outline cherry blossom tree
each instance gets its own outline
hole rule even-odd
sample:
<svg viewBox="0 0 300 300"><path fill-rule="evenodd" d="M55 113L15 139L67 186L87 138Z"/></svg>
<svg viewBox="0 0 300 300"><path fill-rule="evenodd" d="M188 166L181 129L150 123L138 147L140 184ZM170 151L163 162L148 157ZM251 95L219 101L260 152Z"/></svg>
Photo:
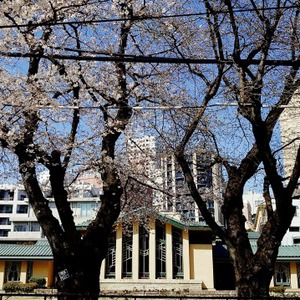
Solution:
<svg viewBox="0 0 300 300"><path fill-rule="evenodd" d="M210 73L206 67L190 65L190 71L199 81L199 88L203 87L198 102L189 104L189 108L178 110L170 110L169 117L170 127L172 131L172 139L168 138L168 130L162 130L161 134L174 152L176 158L184 173L186 183L205 220L212 230L226 245L234 266L236 283L239 296L252 298L267 297L269 293L269 286L273 274L279 247L295 213L293 202L293 196L297 186L300 173L299 162L300 153L299 145L292 159L293 165L288 178L284 178L279 165L280 157L276 142L278 134L278 119L285 110L287 115L290 109L285 107L291 102L299 87L299 7L296 2L284 1L257 2L251 1L238 2L229 1L205 1L210 34L208 57L215 57L219 63L210 68ZM225 229L219 225L208 210L206 202L197 188L185 154L192 147L208 143L215 148L215 160L211 163L221 163L226 171L226 184L224 197L223 212L225 220ZM261 185L261 190L264 194L267 216L267 221L263 228L255 249L252 249L245 226L245 217L243 213L243 194L246 184L255 175L259 168L263 169L265 180ZM183 54L183 49L178 45L177 52ZM273 196L276 204L270 203ZM214 69L216 76L211 76ZM231 61L232 65L224 64Z"/></svg>
<svg viewBox="0 0 300 300"><path fill-rule="evenodd" d="M102 261L106 254L108 237L120 211L120 199L125 188L129 186L151 195L149 184L142 186L141 177L121 181L122 149L125 143L123 133L130 127L129 133L142 128L141 134L147 132L158 135L160 139L175 156L185 175L185 180L194 199L207 223L215 234L227 245L234 266L239 296L249 297L267 296L279 246L294 214L292 200L299 176L299 150L288 182L283 182L277 164L277 150L274 146L277 121L299 87L299 44L298 5L292 1L273 1L256 4L252 1L236 3L232 1L155 1L120 0L108 1L71 0L35 1L1 1L0 38L1 105L0 138L3 164L17 165L31 205L52 249L54 258L56 286L60 292L73 294L64 298L94 299L99 290L99 274ZM225 230L217 224L208 210L205 200L196 188L185 154L196 147L216 152L214 163L221 163L227 172L227 182L223 209L226 222ZM101 173L103 192L99 211L82 236L76 230L65 184L67 174L92 169ZM245 186L261 166L266 174L264 189L268 219L257 245L257 252L252 250L246 231L242 197ZM53 216L38 180L39 171L49 170L52 193L60 216L60 221ZM198 58L207 59L207 63L194 64ZM271 194L275 197L276 207L270 205Z"/></svg>
<svg viewBox="0 0 300 300"><path fill-rule="evenodd" d="M91 299L99 294L99 275L101 263L106 254L107 246L107 239L120 211L120 200L123 190L119 172L115 163L116 148L125 129L132 115L132 103L142 101L145 96L143 91L139 87L141 78L149 77L148 70L126 65L122 61L103 63L82 61L87 52L91 55L115 55L122 58L128 50L128 42L134 26L134 12L137 16L147 10L143 2L133 1L52 1L18 2L2 1L0 10L1 18L1 101L0 142L4 155L16 161L30 203L52 249L54 260L56 286L59 292L73 295L64 297L74 299L75 295L84 295L80 299ZM82 237L76 229L65 186L66 172L76 172L82 169L91 169L101 173L103 192L101 196L101 206L95 219L90 223ZM52 193L60 216L59 221L54 217L38 181L39 171L49 170ZM99 20L101 15L113 21L99 25L93 20ZM62 60L57 56L71 54L75 57L71 60ZM133 34L130 41L131 48L137 48Z"/></svg>
<svg viewBox="0 0 300 300"><path fill-rule="evenodd" d="M169 22L157 22L155 16L168 13L173 14L192 9L188 0L185 4L167 1L152 2L131 0L101 1L82 0L36 1L32 2L23 0L15 2L7 0L0 3L0 34L2 42L0 46L1 98L0 140L3 168L7 168L7 162L19 172L31 205L53 252L55 282L62 299L90 299L97 298L99 291L99 274L102 261L106 254L108 238L113 225L120 213L120 200L125 186L120 175L121 150L124 145L123 133L130 124L134 105L142 105L146 101L152 105L159 103L162 95L167 95L180 72L173 73L174 67L152 63L147 65L128 63L124 61L140 56L166 55L173 52L174 45L164 38L165 31L178 32L182 23L188 28L185 18L179 18L177 24ZM103 193L100 197L101 205L95 219L91 221L83 235L77 232L69 202L66 182L75 174L85 170L93 170L100 173L103 185ZM39 173L48 170L51 190L59 215L59 220L54 217L39 180ZM181 32L182 39L180 45L196 46L196 41L188 40L195 31L192 27L187 37Z"/></svg>

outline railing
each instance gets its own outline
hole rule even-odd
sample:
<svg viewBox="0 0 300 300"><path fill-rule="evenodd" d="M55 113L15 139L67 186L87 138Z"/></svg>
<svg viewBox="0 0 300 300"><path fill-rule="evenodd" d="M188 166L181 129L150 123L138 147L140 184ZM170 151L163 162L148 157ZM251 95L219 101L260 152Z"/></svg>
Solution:
<svg viewBox="0 0 300 300"><path fill-rule="evenodd" d="M34 293L30 294L28 293L24 294L16 293L0 293L0 300L57 300L61 299L65 297L69 297L69 299L82 299L86 300L90 299L117 300L150 300L155 299L178 300L284 300L292 300L299 299L299 297L286 297L282 296L274 297L264 297L260 298L256 297L255 298L230 296L223 295L215 296L207 296L203 295L199 296L168 295L122 295L118 294L114 295L99 295L89 296L74 294L42 294Z"/></svg>

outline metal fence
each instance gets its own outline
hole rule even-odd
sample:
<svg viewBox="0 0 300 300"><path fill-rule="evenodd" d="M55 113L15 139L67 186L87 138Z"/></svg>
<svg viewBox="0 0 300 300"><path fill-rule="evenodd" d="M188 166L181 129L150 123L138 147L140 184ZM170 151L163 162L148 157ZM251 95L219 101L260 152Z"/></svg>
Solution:
<svg viewBox="0 0 300 300"><path fill-rule="evenodd" d="M150 295L121 295L99 295L93 296L93 299L97 298L101 300L150 300L154 299L171 300L284 300L291 300L300 299L299 297L287 297L283 295L281 296L274 296L266 298L246 298L234 296L224 296L226 295L218 296L207 296L203 295L199 296L184 296ZM81 296L83 300L84 299L88 299L88 297L83 295L67 294L40 294L34 293L30 294L10 293L0 293L0 300L58 300L65 296L74 297L74 299L80 299Z"/></svg>

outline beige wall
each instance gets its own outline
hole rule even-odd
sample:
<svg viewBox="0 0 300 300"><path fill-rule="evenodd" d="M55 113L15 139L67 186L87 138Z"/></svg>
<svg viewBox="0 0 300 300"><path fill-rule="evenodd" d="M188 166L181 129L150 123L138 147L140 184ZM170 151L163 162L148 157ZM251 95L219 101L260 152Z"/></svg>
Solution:
<svg viewBox="0 0 300 300"><path fill-rule="evenodd" d="M201 287L209 289L214 289L213 269L212 246L208 244L190 244L190 278L195 279L202 280L203 284Z"/></svg>
<svg viewBox="0 0 300 300"><path fill-rule="evenodd" d="M53 263L50 261L34 261L33 266L33 272L32 277L45 278L46 280L46 286L50 287L53 283Z"/></svg>
<svg viewBox="0 0 300 300"><path fill-rule="evenodd" d="M5 267L5 263L4 261L0 261L0 291L2 288L4 283Z"/></svg>
<svg viewBox="0 0 300 300"><path fill-rule="evenodd" d="M24 283L26 283L27 275L27 263L26 261L22 261L21 264L21 268L20 281Z"/></svg>
<svg viewBox="0 0 300 300"><path fill-rule="evenodd" d="M293 289L297 289L298 287L298 283L297 270L297 266L296 262L291 262L290 265L291 282L291 288Z"/></svg>

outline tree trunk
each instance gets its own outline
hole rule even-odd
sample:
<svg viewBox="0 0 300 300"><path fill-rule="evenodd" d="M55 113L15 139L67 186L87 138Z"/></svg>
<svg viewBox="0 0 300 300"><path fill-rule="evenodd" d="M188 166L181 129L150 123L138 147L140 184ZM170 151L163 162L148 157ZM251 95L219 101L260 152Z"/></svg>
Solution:
<svg viewBox="0 0 300 300"><path fill-rule="evenodd" d="M110 193L110 197L102 196L102 205L97 217L87 230L85 236L81 237L74 223L71 210L68 204L67 194L64 189L63 184L64 176L59 165L50 169L50 180L52 184L55 202L57 206L61 221L61 223L54 217L51 210L48 205L48 200L44 198L42 192L38 183L34 165L26 162L20 157L20 168L24 184L30 203L43 230L50 244L54 260L54 267L55 285L60 295L59 299L66 300L92 300L97 299L100 291L100 286L99 277L101 264L106 255L107 247L107 240L113 224L117 217L119 212L119 200L123 190L118 187L119 182L117 182ZM118 195L113 195L117 189Z"/></svg>
<svg viewBox="0 0 300 300"><path fill-rule="evenodd" d="M243 258L244 254L242 249L241 251L236 250L240 252L234 259L236 283L238 297L248 298L252 299L267 298L269 297L269 288L271 280L273 274L274 266L275 262L269 262L267 255L262 255L261 260L257 261L255 258L250 261L248 261Z"/></svg>
<svg viewBox="0 0 300 300"><path fill-rule="evenodd" d="M87 245L82 245L83 249L79 251L80 255L77 255L71 252L67 256L67 252L59 253L54 253L54 264L55 284L60 295L59 299L64 300L69 300L73 299L78 300L92 300L97 299L100 291L100 284L99 280L101 264L104 257L103 255L104 251L95 246Z"/></svg>

